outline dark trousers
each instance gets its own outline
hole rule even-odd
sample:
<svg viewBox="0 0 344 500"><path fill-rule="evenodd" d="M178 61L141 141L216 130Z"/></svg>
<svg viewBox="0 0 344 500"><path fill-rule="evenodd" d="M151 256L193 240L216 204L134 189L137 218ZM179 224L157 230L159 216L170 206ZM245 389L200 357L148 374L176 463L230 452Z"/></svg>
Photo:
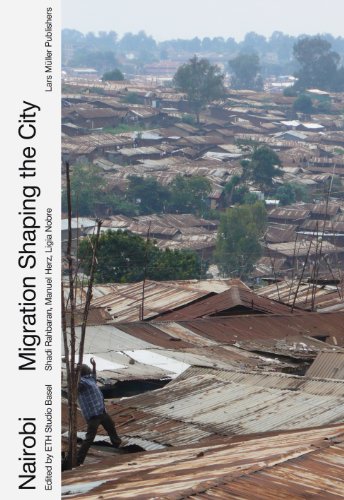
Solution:
<svg viewBox="0 0 344 500"><path fill-rule="evenodd" d="M103 414L96 416L90 418L87 422L87 431L85 439L83 441L81 446L78 451L77 458L78 464L82 464L84 461L88 451L93 442L100 424L107 432L110 438L111 442L114 447L118 448L121 442L121 440L116 431L114 423L110 416L105 412Z"/></svg>

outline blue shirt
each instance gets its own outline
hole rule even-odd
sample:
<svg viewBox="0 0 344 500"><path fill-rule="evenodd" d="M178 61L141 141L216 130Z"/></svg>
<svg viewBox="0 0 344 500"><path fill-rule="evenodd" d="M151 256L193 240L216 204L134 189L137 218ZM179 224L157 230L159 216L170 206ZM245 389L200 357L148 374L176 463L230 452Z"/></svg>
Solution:
<svg viewBox="0 0 344 500"><path fill-rule="evenodd" d="M92 417L97 416L103 413L105 408L104 403L104 399L102 393L96 383L96 380L93 375L87 375L80 378L78 389L78 400L80 408L85 419L87 421Z"/></svg>

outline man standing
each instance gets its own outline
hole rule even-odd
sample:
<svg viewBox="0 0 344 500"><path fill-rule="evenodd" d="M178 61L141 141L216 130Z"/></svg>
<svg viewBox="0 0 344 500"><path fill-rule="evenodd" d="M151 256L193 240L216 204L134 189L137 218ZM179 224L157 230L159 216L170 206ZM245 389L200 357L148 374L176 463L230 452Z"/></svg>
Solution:
<svg viewBox="0 0 344 500"><path fill-rule="evenodd" d="M109 435L112 445L117 448L121 445L121 440L117 434L114 423L111 418L106 412L105 408L103 395L96 383L96 363L93 357L89 360L93 367L92 372L89 366L85 364L81 365L80 380L78 387L78 400L81 411L87 423L87 431L86 436L81 446L78 451L77 458L78 465L83 463L89 449L95 438L99 425L102 425Z"/></svg>

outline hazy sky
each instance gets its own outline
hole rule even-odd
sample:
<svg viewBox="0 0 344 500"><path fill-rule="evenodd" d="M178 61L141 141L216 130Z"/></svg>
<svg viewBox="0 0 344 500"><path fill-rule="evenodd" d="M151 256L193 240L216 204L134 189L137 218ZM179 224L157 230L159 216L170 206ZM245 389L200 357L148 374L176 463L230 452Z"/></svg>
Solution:
<svg viewBox="0 0 344 500"><path fill-rule="evenodd" d="M343 20L344 16L344 0L168 0L62 0L62 28L72 28L82 32L115 31L121 36L128 31L136 33L141 29L159 41L173 38L214 37L214 36L233 37L238 41L242 40L246 33L252 31L269 37L273 31L281 31L289 35L330 33L336 36L344 36Z"/></svg>

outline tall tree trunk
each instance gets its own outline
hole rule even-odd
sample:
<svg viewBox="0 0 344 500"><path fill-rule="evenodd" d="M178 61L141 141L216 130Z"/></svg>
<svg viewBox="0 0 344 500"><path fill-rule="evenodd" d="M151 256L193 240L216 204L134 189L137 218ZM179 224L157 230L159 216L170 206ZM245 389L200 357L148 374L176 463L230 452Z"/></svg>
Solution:
<svg viewBox="0 0 344 500"><path fill-rule="evenodd" d="M68 161L66 164L67 196L68 230L67 250L66 254L68 265L69 291L68 299L70 311L70 346L69 357L66 361L69 365L69 372L70 380L68 384L70 390L68 394L69 426L68 466L72 467L76 466L77 442L77 382L77 372L75 364L76 344L75 319L75 295L74 278L72 252L72 208L71 197L70 174L70 166Z"/></svg>
<svg viewBox="0 0 344 500"><path fill-rule="evenodd" d="M66 312L66 305L63 285L62 288L62 326L67 372L68 398L68 415L69 421L68 450L68 454L66 462L66 468L74 468L77 464L77 409L78 387L80 372L80 368L83 361L83 355L87 321L92 296L92 292L96 262L96 258L102 221L97 221L97 233L93 251L91 269L83 315L83 320L81 330L81 337L79 345L79 355L78 364L76 364L77 341L75 327L75 315L76 311L75 292L75 287L77 268L73 269L72 245L72 210L70 180L70 173L69 162L66 163L67 197L68 229L68 237L66 254L68 265L68 284L69 292L67 302L69 304L70 318L70 338L68 343Z"/></svg>

